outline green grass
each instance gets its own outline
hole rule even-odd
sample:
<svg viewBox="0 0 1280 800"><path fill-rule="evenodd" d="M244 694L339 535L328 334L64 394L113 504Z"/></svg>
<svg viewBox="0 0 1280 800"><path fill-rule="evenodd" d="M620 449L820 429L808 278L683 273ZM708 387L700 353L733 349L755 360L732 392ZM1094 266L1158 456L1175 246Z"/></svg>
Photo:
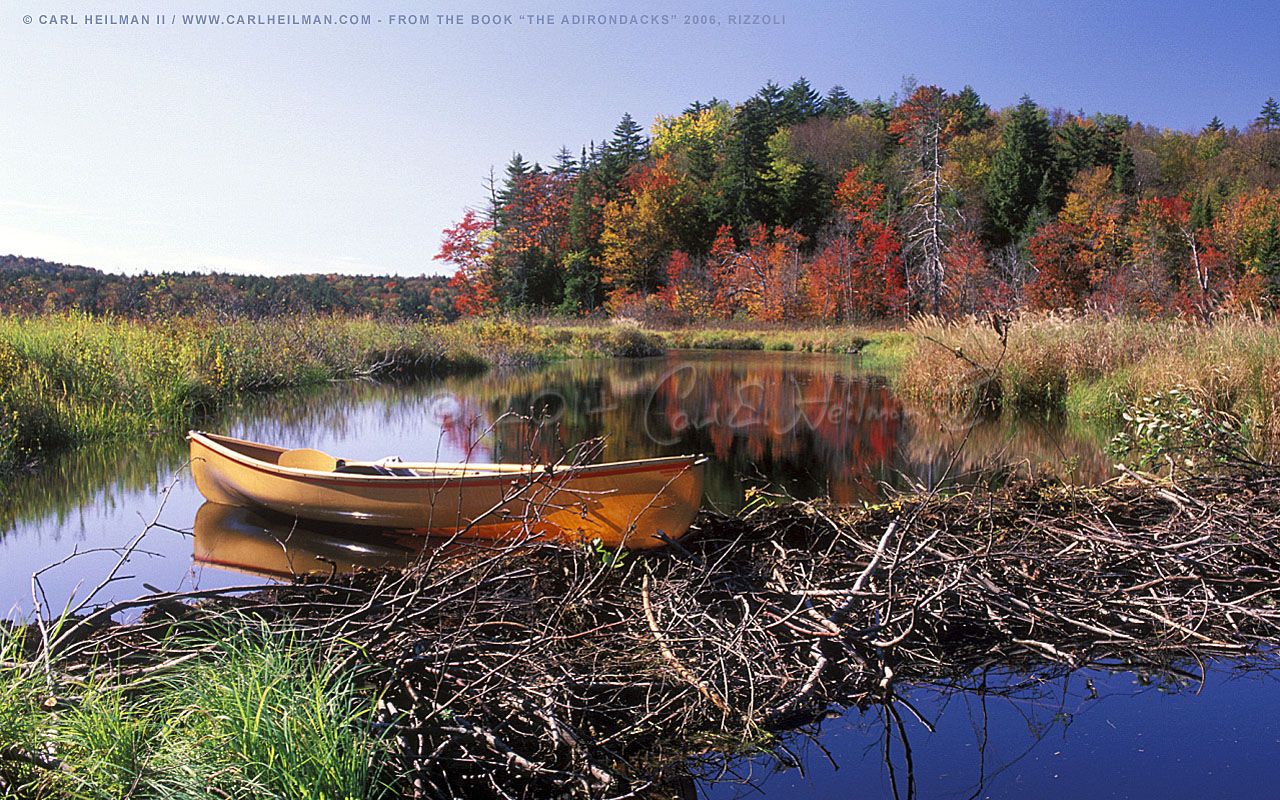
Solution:
<svg viewBox="0 0 1280 800"><path fill-rule="evenodd" d="M361 690L355 674L329 675L322 653L314 652L292 635L247 622L236 631L210 631L203 656L178 664L133 685L116 681L112 669L96 670L88 681L58 681L54 689L60 701L51 709L40 706L47 693L38 665L22 658L22 634L11 630L0 633L0 740L59 761L56 769L39 769L0 752L0 789L23 795L96 800L110 798L277 798L292 800L375 798L390 795L390 777L379 774L381 744L369 723L376 699Z"/></svg>
<svg viewBox="0 0 1280 800"><path fill-rule="evenodd" d="M505 321L483 320L444 326L344 318L288 318L259 321L200 319L149 321L94 318L73 313L31 318L0 316L0 477L73 445L145 433L177 431L240 395L359 377L388 378L477 370L496 365L533 364L573 357L651 355L662 351L661 342L653 335L628 327L558 328Z"/></svg>

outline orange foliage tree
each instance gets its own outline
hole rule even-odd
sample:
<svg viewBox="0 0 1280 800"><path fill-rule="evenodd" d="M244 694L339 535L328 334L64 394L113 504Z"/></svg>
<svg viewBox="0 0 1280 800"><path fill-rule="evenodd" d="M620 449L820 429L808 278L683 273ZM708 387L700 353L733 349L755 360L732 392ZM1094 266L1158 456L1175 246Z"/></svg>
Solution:
<svg viewBox="0 0 1280 800"><path fill-rule="evenodd" d="M715 308L728 317L740 312L760 321L780 321L794 319L802 315L804 309L802 288L805 266L801 251L803 237L794 231L779 226L771 230L759 224L751 229L746 247L738 249L728 228L722 226L713 245L711 256L711 272L716 291Z"/></svg>
<svg viewBox="0 0 1280 800"><path fill-rule="evenodd" d="M809 264L806 285L810 309L822 321L845 322L881 316L902 315L906 310L906 288L901 255L902 243L893 227L883 221L884 186L866 178L860 168L855 167L847 172L835 191L835 219L822 236L820 247Z"/></svg>

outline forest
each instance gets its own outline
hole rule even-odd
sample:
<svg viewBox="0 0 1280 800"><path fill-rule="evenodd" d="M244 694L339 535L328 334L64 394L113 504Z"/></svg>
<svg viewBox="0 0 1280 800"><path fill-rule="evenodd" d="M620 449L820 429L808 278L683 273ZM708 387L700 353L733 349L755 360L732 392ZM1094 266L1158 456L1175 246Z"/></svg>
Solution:
<svg viewBox="0 0 1280 800"><path fill-rule="evenodd" d="M55 263L36 258L10 255L0 257L0 313L31 315L69 311L125 317L159 317L207 314L232 318L264 318L305 313L423 319L442 321L455 318L453 294L442 276L283 275L279 276L241 275L221 273L146 272L133 275L107 273L92 268Z"/></svg>
<svg viewBox="0 0 1280 800"><path fill-rule="evenodd" d="M1025 97L1014 107L993 111L969 85L957 92L909 81L890 99L856 100L838 86L821 95L803 77L786 87L770 82L744 102L695 101L676 116L658 116L648 131L626 114L609 137L574 152L564 147L547 167L514 154L502 175L489 174L486 199L445 231L437 260L452 266L453 305L463 315L530 310L579 314L601 311L653 322L733 319L843 323L891 320L916 314L959 315L1029 308L1205 318L1219 312L1267 313L1280 299L1280 104L1268 98L1247 128L1228 127L1215 115L1197 132L1161 129L1116 114L1048 109Z"/></svg>

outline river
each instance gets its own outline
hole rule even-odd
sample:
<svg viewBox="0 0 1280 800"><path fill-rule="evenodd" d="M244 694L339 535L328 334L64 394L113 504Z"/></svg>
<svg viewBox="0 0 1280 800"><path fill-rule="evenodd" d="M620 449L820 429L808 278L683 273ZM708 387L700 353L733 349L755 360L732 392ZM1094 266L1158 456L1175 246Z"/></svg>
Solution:
<svg viewBox="0 0 1280 800"><path fill-rule="evenodd" d="M235 436L368 460L394 455L421 460L511 461L554 458L585 438L603 437L605 460L700 452L710 456L704 504L731 514L762 491L853 504L876 501L891 490L990 483L1018 474L1050 472L1085 483L1107 477L1106 433L1054 419L982 420L915 407L896 396L886 378L862 371L856 356L789 353L676 351L655 359L579 361L394 385L354 382L248 399L202 428ZM1207 669L1205 682L1154 680L1127 671L1078 673L1068 678L1020 675L957 688L913 687L905 692L922 717L905 719L910 764L899 734L891 734L886 760L884 725L874 709L828 720L811 746L794 743L802 768L773 773L777 762L766 758L733 761L735 774L750 778L750 786L728 779L701 785L706 797L894 797L992 797L1195 797L1268 795L1278 770L1270 758L1280 746L1280 696L1267 673L1240 675L1240 665L1216 664ZM414 551L407 541L295 528L245 512L205 505L186 470L186 446L180 434L77 449L9 487L0 509L0 608L28 614L36 601L57 611L67 604L128 598L151 590L181 590L253 584L284 574L404 560ZM99 586L124 547L145 531L137 550L112 582Z"/></svg>

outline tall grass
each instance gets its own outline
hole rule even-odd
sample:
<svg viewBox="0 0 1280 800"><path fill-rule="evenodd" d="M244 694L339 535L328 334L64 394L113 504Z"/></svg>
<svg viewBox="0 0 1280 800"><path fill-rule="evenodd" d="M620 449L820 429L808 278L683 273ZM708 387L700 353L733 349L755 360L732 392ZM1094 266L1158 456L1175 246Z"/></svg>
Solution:
<svg viewBox="0 0 1280 800"><path fill-rule="evenodd" d="M32 462L50 452L77 443L153 431L178 429L241 394L357 377L388 377L478 369L493 365L538 363L558 358L600 355L644 355L662 351L657 338L628 329L553 329L501 321L479 321L443 326L332 317L228 321L190 318L156 321L104 319L72 314L30 318L0 316L0 474Z"/></svg>
<svg viewBox="0 0 1280 800"><path fill-rule="evenodd" d="M1026 315L1011 321L1006 349L989 323L973 320L947 322L935 319L917 320L910 329L918 341L897 379L898 390L915 400L953 406L970 404L984 396L1005 410L1065 410L1082 417L1113 421L1134 403L1177 387L1190 391L1206 409L1229 413L1249 421L1258 437L1269 442L1280 440L1280 326L1239 318L1221 319L1210 325L1176 321L1154 321L1092 316L1077 317Z"/></svg>
<svg viewBox="0 0 1280 800"><path fill-rule="evenodd" d="M0 632L0 739L57 762L55 769L37 769L0 753L0 790L42 796L96 800L110 798L276 798L295 800L378 798L389 795L392 777L379 772L381 744L369 723L375 700L361 691L354 674L328 675L323 656L289 634L253 624L207 643L207 654L132 685L114 680L112 670L97 670L87 682L58 685L59 701L52 709L42 706L35 665L22 657L21 633Z"/></svg>

